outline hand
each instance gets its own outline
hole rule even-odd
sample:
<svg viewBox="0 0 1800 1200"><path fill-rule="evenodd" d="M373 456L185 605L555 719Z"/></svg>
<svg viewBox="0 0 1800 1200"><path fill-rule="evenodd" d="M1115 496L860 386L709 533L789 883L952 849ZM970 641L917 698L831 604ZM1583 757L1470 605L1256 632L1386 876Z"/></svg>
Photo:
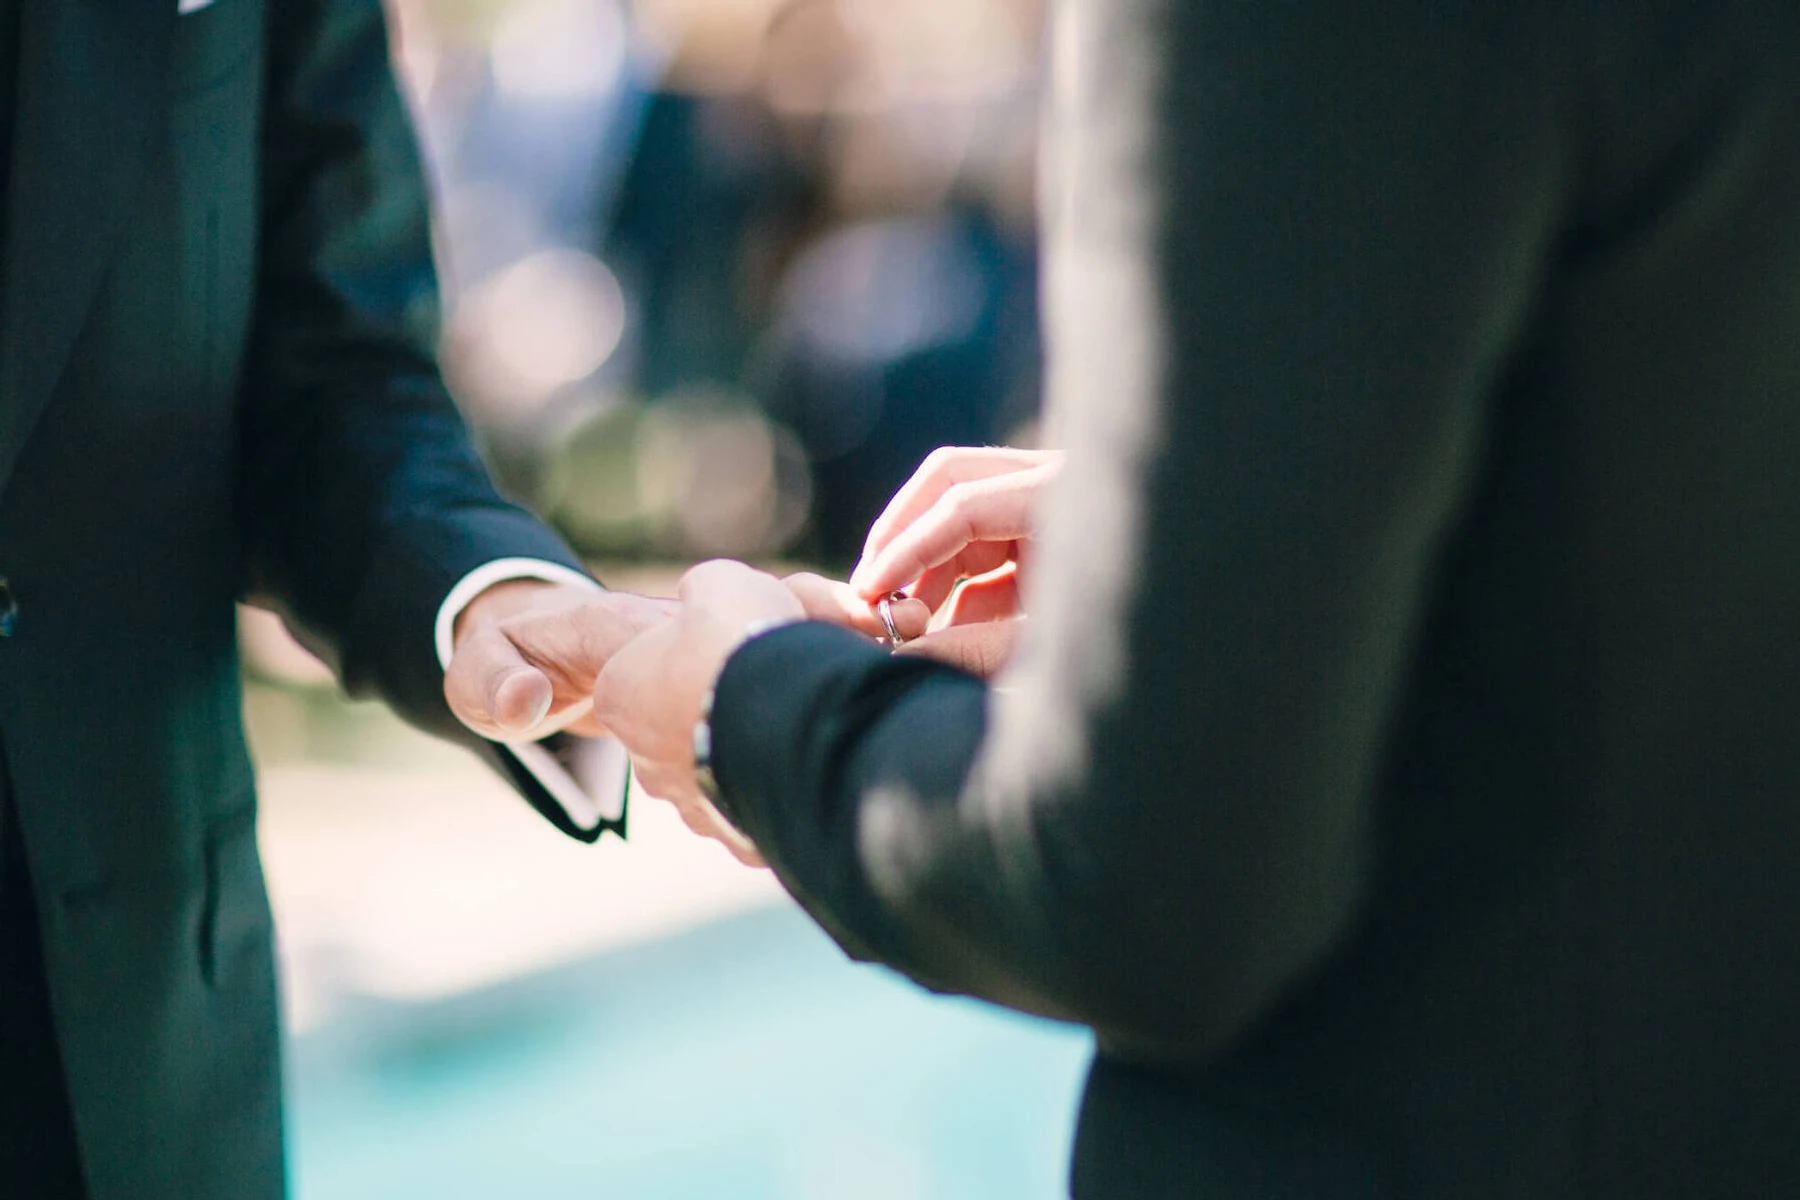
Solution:
<svg viewBox="0 0 1800 1200"><path fill-rule="evenodd" d="M875 603L865 599L848 584L809 573L789 575L782 581L802 604L807 618L839 625L878 640L886 638L887 631L879 616ZM894 601L889 610L902 639L914 639L924 634L931 618L931 610L921 601L905 598Z"/></svg>
<svg viewBox="0 0 1800 1200"><path fill-rule="evenodd" d="M1019 614L1019 571L1025 566L1037 497L1062 469L1065 453L1001 448L943 448L929 456L872 527L862 558L851 577L852 588L869 600L904 588L936 612L962 580L989 575L1009 566L964 619L990 620Z"/></svg>
<svg viewBox="0 0 1800 1200"><path fill-rule="evenodd" d="M722 818L700 791L694 775L693 735L705 702L732 650L759 624L803 620L807 611L799 598L778 579L733 561L704 562L684 575L679 588L680 607L675 616L614 654L600 673L594 695L594 712L628 748L638 784L649 794L674 804L691 830L722 842L741 862L761 864L753 846Z"/></svg>
<svg viewBox="0 0 1800 1200"><path fill-rule="evenodd" d="M952 665L988 680L1006 667L1028 620L1019 611L1015 569L1008 566L995 573L965 582L935 616L932 631L900 648L900 653L925 657Z"/></svg>
<svg viewBox="0 0 1800 1200"><path fill-rule="evenodd" d="M901 647L899 653L929 658L952 665L988 680L1007 667L1015 648L1026 627L1027 618L1019 611L1015 569L1005 568L998 573L971 580L958 589L933 621L933 630Z"/></svg>
<svg viewBox="0 0 1800 1200"><path fill-rule="evenodd" d="M720 841L744 862L761 863L752 846L723 820L701 793L694 775L693 735L706 699L731 654L756 627L811 618L833 620L872 635L881 628L872 611L845 586L813 576L797 576L785 581L736 562L714 561L694 567L680 581L678 613L613 655L600 673L594 697L594 714L627 746L639 785L649 794L674 804L692 830ZM896 622L908 636L923 631L928 615L922 603L895 605Z"/></svg>
<svg viewBox="0 0 1800 1200"><path fill-rule="evenodd" d="M496 741L530 741L563 729L590 735L607 732L591 714L594 681L609 657L641 633L668 620L675 602L525 579L502 581L482 591L461 611L454 629L454 651L445 675L445 696L455 716L476 733Z"/></svg>

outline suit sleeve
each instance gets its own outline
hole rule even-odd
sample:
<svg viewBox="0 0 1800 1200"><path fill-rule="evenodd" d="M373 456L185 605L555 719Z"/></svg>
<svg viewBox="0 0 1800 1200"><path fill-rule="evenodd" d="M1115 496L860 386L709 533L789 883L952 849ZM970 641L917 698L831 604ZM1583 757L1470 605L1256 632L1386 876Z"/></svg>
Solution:
<svg viewBox="0 0 1800 1200"><path fill-rule="evenodd" d="M846 633L810 624L778 630L741 646L719 680L713 712L713 762L730 811L799 899L853 956L887 962L929 986L1093 1026L1112 1052L1147 1061L1195 1061L1240 1035L1337 947L1355 924L1373 872L1371 801L1387 728L1420 626L1438 552L1479 480L1498 377L1536 316L1541 276L1554 250L1565 161L1554 66L1499 5L1174 4L1144 0L1075 0L1057 34L1047 291L1052 427L1071 450L1028 587L1033 626L1019 658L993 689L947 668L890 658Z"/></svg>
<svg viewBox="0 0 1800 1200"><path fill-rule="evenodd" d="M455 722L444 700L434 634L439 608L459 580L495 558L531 558L582 569L556 535L496 494L434 365L438 296L432 258L425 182L410 122L393 77L382 8L378 0L297 0L271 5L263 145L261 254L257 310L240 411L240 507L250 591L277 608L299 636L335 666L352 695L379 695L412 723L475 748L513 780L554 822L576 836L597 836L598 830L576 829L505 751L474 737Z"/></svg>

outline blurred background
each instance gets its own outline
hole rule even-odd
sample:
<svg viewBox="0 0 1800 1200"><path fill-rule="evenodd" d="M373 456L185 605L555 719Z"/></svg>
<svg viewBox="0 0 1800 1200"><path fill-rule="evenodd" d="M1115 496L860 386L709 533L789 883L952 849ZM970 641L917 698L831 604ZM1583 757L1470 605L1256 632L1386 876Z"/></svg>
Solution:
<svg viewBox="0 0 1800 1200"><path fill-rule="evenodd" d="M446 374L504 489L548 518L613 586L668 594L685 563L720 554L842 572L885 501L935 445L1033 441L1039 376L1032 188L1042 0L390 0L398 64L418 120L437 197ZM377 706L351 704L271 617L245 610L246 710L263 786L262 840L280 936L288 1032L292 1171L298 1200L430 1197L1024 1200L1061 1194L1086 1035L927 995L887 972L849 964L763 873L745 870L656 805L634 807L630 842L583 847L556 834L474 760L413 733Z"/></svg>
<svg viewBox="0 0 1800 1200"><path fill-rule="evenodd" d="M638 0L399 0L400 57L430 149L441 205L440 252L450 302L445 367L503 482L590 554L610 558L788 555L835 567L853 561L869 522L926 453L938 445L1030 440L1038 388L1032 183L1040 16L1030 0Z"/></svg>

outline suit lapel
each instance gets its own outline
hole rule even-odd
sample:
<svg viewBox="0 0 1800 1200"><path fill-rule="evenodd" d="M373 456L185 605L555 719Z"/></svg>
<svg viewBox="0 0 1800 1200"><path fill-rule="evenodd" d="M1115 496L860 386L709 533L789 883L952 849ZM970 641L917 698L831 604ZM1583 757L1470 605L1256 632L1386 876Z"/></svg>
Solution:
<svg viewBox="0 0 1800 1200"><path fill-rule="evenodd" d="M7 265L0 305L0 488L4 488L33 425L53 392L92 305L129 213L155 129L162 121L166 99L166 63L176 16L176 0L21 0L19 18L18 79L4 253Z"/></svg>

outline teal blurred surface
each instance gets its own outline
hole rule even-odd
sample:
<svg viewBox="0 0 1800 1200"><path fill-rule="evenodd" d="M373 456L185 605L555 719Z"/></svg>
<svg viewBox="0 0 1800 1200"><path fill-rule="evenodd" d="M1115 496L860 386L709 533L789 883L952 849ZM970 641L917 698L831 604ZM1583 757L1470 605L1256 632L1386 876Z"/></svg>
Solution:
<svg viewBox="0 0 1800 1200"><path fill-rule="evenodd" d="M1086 1032L1026 1019L970 1002L933 997L889 972L850 964L800 913L785 907L758 910L669 938L482 991L428 1004L344 1003L323 1027L289 1047L290 1156L297 1200L610 1198L645 1200L1036 1200L1063 1195L1076 1098L1091 1044Z"/></svg>

